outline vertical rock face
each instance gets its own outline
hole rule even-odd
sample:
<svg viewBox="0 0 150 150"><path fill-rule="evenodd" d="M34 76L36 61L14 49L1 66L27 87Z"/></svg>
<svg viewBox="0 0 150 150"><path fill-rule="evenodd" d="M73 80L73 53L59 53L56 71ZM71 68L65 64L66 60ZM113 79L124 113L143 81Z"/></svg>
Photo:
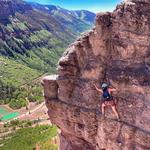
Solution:
<svg viewBox="0 0 150 150"><path fill-rule="evenodd" d="M150 68L150 6L149 1L136 1L132 0L132 2L126 2L119 5L113 13L101 13L97 14L95 28L91 31L80 38L68 48L59 62L58 71L58 76L55 80L50 77L46 77L43 84L45 91L46 104L49 110L48 112L52 123L56 124L62 131L60 136L61 144L61 150L150 150ZM106 109L106 119L101 119L100 106L101 104L99 92L98 94L92 84L93 82L98 84L108 80L119 91L113 96L117 101L118 110L122 120L118 122L110 109ZM49 93L50 92L47 88L53 91L54 95ZM52 85L47 83L53 83Z"/></svg>

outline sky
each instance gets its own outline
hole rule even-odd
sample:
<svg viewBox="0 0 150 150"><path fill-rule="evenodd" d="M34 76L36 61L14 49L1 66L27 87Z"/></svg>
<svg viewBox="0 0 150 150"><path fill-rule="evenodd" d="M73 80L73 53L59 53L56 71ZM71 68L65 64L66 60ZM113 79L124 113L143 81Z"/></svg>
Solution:
<svg viewBox="0 0 150 150"><path fill-rule="evenodd" d="M96 13L99 12L109 11L113 11L116 5L120 3L123 0L26 0L24 1L32 2L36 2L42 4L49 4L59 6L63 8L65 8L69 10L88 10Z"/></svg>

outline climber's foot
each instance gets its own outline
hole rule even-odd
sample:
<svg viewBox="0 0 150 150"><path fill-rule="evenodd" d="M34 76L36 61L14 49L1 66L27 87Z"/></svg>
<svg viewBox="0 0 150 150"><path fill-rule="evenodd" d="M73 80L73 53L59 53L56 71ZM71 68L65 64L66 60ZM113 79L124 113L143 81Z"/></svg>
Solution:
<svg viewBox="0 0 150 150"><path fill-rule="evenodd" d="M96 114L97 116L101 115L101 113L99 109L96 109Z"/></svg>
<svg viewBox="0 0 150 150"><path fill-rule="evenodd" d="M122 120L119 118L117 118L117 121L120 122Z"/></svg>
<svg viewBox="0 0 150 150"><path fill-rule="evenodd" d="M120 116L117 116L117 121L121 121L121 120Z"/></svg>

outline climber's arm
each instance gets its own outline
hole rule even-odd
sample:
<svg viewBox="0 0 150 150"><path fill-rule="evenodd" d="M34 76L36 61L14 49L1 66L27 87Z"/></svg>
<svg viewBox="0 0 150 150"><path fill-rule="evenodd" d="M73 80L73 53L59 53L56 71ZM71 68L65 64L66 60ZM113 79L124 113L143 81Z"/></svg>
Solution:
<svg viewBox="0 0 150 150"><path fill-rule="evenodd" d="M109 88L109 92L116 92L118 90L114 88Z"/></svg>
<svg viewBox="0 0 150 150"><path fill-rule="evenodd" d="M94 84L95 89L99 92L103 93L104 92L100 89Z"/></svg>

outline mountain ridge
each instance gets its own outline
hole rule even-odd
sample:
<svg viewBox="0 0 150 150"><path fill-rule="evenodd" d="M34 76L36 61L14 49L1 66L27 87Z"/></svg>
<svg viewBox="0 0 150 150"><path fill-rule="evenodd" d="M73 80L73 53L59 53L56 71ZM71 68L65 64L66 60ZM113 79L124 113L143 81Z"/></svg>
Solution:
<svg viewBox="0 0 150 150"><path fill-rule="evenodd" d="M39 6L43 8L44 6L38 4L34 5L34 7L28 3L25 2L20 0L19 1L13 0L3 0L1 1L0 2L0 16L4 16L1 18L2 22L0 24L1 31L0 34L0 44L1 42L0 51L1 55L9 56L12 57L17 54L23 54L28 55L26 50L26 49L30 50L29 49L41 47L47 47L47 44L49 48L54 46L51 42L51 44L46 43L50 40L46 39L44 39L45 37L44 36L39 40L38 36L45 34L48 37L46 38L51 37L53 38L61 41L61 43L68 44L76 38L79 34L85 30L90 29L91 24L86 23L86 21L84 21L69 14L70 15L64 17L64 14L68 14L64 10L66 10L61 8L61 13L63 12L63 14L60 14L55 15L54 12L52 15L50 12L46 13L43 10L39 9ZM49 5L49 7L55 7L50 5ZM94 20L94 15L93 18Z"/></svg>
<svg viewBox="0 0 150 150"><path fill-rule="evenodd" d="M69 10L59 7L61 6L49 5L45 5L33 2L29 2L33 8L33 9L37 9L48 12L54 14L54 11L59 11L60 13L64 11L64 13L67 12L69 14L74 16L75 18L75 16L80 19L84 19L83 20L90 24L93 24L95 17L96 14L90 11L86 10ZM85 15L85 18L84 17L82 18L82 15ZM86 18L87 16L88 15L89 18ZM86 14L81 14L84 13Z"/></svg>

